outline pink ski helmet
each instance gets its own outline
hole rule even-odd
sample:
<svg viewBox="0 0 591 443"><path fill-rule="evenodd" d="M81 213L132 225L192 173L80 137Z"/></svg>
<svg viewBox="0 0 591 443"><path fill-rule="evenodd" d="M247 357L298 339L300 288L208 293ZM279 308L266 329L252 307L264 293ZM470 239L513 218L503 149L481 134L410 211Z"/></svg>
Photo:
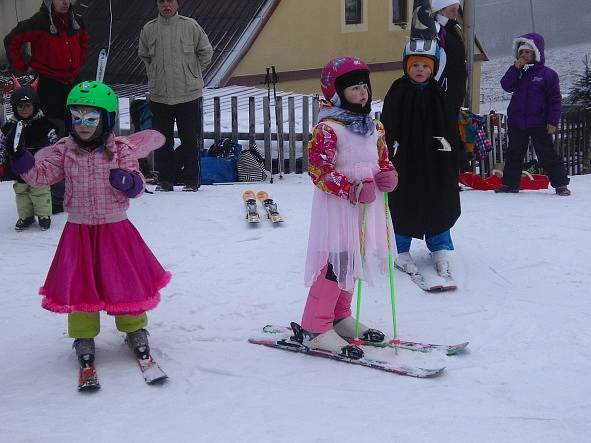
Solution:
<svg viewBox="0 0 591 443"><path fill-rule="evenodd" d="M334 104L338 97L338 95L335 83L338 78L346 74L356 71L365 71L369 74L369 68L363 60L354 56L344 56L335 58L328 62L322 71L321 78L321 85L323 94L326 99Z"/></svg>

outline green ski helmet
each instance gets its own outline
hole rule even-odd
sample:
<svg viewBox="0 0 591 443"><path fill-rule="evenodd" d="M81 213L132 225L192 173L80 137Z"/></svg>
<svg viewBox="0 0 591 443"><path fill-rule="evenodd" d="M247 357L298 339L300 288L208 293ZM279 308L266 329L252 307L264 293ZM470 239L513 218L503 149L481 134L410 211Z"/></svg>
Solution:
<svg viewBox="0 0 591 443"><path fill-rule="evenodd" d="M105 119L103 128L106 132L110 132L114 125L118 110L118 97L111 87L101 82L95 81L84 81L74 86L68 95L66 103L67 108L78 105L81 106L90 106L98 108L104 111L104 115Z"/></svg>

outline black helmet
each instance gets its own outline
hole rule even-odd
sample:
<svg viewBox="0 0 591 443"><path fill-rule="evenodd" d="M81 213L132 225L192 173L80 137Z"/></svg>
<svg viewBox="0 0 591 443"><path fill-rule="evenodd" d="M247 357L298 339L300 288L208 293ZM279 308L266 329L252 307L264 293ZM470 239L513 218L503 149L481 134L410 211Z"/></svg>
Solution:
<svg viewBox="0 0 591 443"><path fill-rule="evenodd" d="M35 116L39 110L40 106L40 100L39 96L35 90L31 87L25 86L14 90L11 94L11 100L12 110L15 117L16 118L20 117L17 112L17 105L20 103L31 103L34 109L33 112L33 116Z"/></svg>

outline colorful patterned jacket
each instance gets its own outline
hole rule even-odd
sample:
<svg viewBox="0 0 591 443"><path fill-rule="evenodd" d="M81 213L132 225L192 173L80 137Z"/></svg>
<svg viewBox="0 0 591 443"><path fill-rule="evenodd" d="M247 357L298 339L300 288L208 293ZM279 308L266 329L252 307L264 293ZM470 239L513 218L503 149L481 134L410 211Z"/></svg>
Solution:
<svg viewBox="0 0 591 443"><path fill-rule="evenodd" d="M349 191L352 185L343 174L336 170L334 162L337 148L337 137L335 132L327 122L321 121L315 127L310 141L308 145L309 169L309 173L314 184L324 191L328 193L345 199L349 199ZM382 123L376 120L376 129L378 132L378 139L377 146L380 171L391 171L395 169L388 157L388 148L385 141L385 132Z"/></svg>

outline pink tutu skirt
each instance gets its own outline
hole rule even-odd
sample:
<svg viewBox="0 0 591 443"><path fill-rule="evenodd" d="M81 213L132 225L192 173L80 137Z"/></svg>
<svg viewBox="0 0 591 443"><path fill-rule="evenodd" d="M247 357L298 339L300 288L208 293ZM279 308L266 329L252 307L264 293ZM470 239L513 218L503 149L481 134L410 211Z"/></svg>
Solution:
<svg viewBox="0 0 591 443"><path fill-rule="evenodd" d="M44 285L40 289L40 293L43 297L42 306L49 311L61 313L80 312L97 312L103 310L112 315L138 315L157 306L160 300L159 290L168 284L172 275L164 269L144 242L139 233L128 219L119 222L99 225L78 224L67 222L64 229Z"/></svg>

